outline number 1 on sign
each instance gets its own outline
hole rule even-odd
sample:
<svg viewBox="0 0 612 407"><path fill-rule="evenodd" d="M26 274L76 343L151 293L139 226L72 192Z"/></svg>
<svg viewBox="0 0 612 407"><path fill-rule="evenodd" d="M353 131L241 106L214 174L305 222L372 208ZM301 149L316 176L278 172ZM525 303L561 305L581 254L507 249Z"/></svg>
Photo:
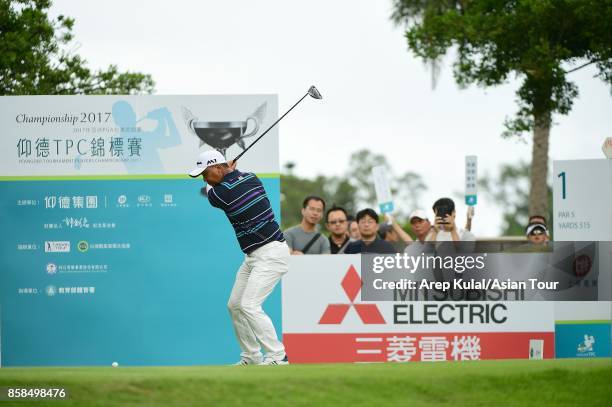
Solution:
<svg viewBox="0 0 612 407"><path fill-rule="evenodd" d="M562 199L566 199L566 174L564 171L558 174L559 179L560 178L562 178Z"/></svg>

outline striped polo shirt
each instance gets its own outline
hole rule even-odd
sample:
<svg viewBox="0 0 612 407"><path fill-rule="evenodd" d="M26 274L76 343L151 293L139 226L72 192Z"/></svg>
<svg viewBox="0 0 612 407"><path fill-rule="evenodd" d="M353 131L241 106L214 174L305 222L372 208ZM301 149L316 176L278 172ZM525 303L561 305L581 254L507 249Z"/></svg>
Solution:
<svg viewBox="0 0 612 407"><path fill-rule="evenodd" d="M262 184L255 174L242 172L235 170L223 176L222 182L209 189L207 194L211 205L224 211L234 229L242 251L247 254L272 241L285 241L283 234L275 218L269 200Z"/></svg>

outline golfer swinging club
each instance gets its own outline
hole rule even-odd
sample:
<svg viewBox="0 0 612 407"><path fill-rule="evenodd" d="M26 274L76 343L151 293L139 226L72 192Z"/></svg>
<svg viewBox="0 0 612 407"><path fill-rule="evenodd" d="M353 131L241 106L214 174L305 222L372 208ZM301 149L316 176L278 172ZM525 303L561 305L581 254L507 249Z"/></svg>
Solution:
<svg viewBox="0 0 612 407"><path fill-rule="evenodd" d="M215 150L201 152L194 169L188 174L192 177L203 176L209 201L211 205L224 211L234 229L242 251L246 254L245 258L237 273L228 304L236 336L242 351L240 361L235 365L283 365L289 363L284 346L278 339L272 322L262 309L262 305L280 279L288 270L289 249L275 217L261 181L253 173L244 173L236 170L236 160L227 162L221 153ZM264 359L261 350L262 346L266 354Z"/></svg>

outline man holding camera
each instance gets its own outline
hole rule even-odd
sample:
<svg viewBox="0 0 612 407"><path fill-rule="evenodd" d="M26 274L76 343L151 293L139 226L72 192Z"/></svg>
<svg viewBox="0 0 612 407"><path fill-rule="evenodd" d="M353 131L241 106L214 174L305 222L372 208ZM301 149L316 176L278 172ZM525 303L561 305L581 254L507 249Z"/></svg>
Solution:
<svg viewBox="0 0 612 407"><path fill-rule="evenodd" d="M427 238L427 241L475 241L475 237L470 231L463 229L459 230L456 225L455 218L456 217L455 204L453 200L449 198L440 198L434 203L433 208L435 215L435 222L433 226L433 230Z"/></svg>

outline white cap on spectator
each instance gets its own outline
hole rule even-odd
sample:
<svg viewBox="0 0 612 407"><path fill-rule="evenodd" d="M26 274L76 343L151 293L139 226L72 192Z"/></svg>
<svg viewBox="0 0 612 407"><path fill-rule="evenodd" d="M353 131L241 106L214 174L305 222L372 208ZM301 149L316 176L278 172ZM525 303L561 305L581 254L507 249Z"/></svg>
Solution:
<svg viewBox="0 0 612 407"><path fill-rule="evenodd" d="M409 221L412 221L413 218L417 218L425 220L429 219L428 218L427 214L424 210L420 209L416 209L411 213L409 217Z"/></svg>
<svg viewBox="0 0 612 407"><path fill-rule="evenodd" d="M526 231L526 235L529 235L538 229L541 232L538 234L544 234L548 235L548 231L546 225L545 225L541 223L532 223L527 226Z"/></svg>

